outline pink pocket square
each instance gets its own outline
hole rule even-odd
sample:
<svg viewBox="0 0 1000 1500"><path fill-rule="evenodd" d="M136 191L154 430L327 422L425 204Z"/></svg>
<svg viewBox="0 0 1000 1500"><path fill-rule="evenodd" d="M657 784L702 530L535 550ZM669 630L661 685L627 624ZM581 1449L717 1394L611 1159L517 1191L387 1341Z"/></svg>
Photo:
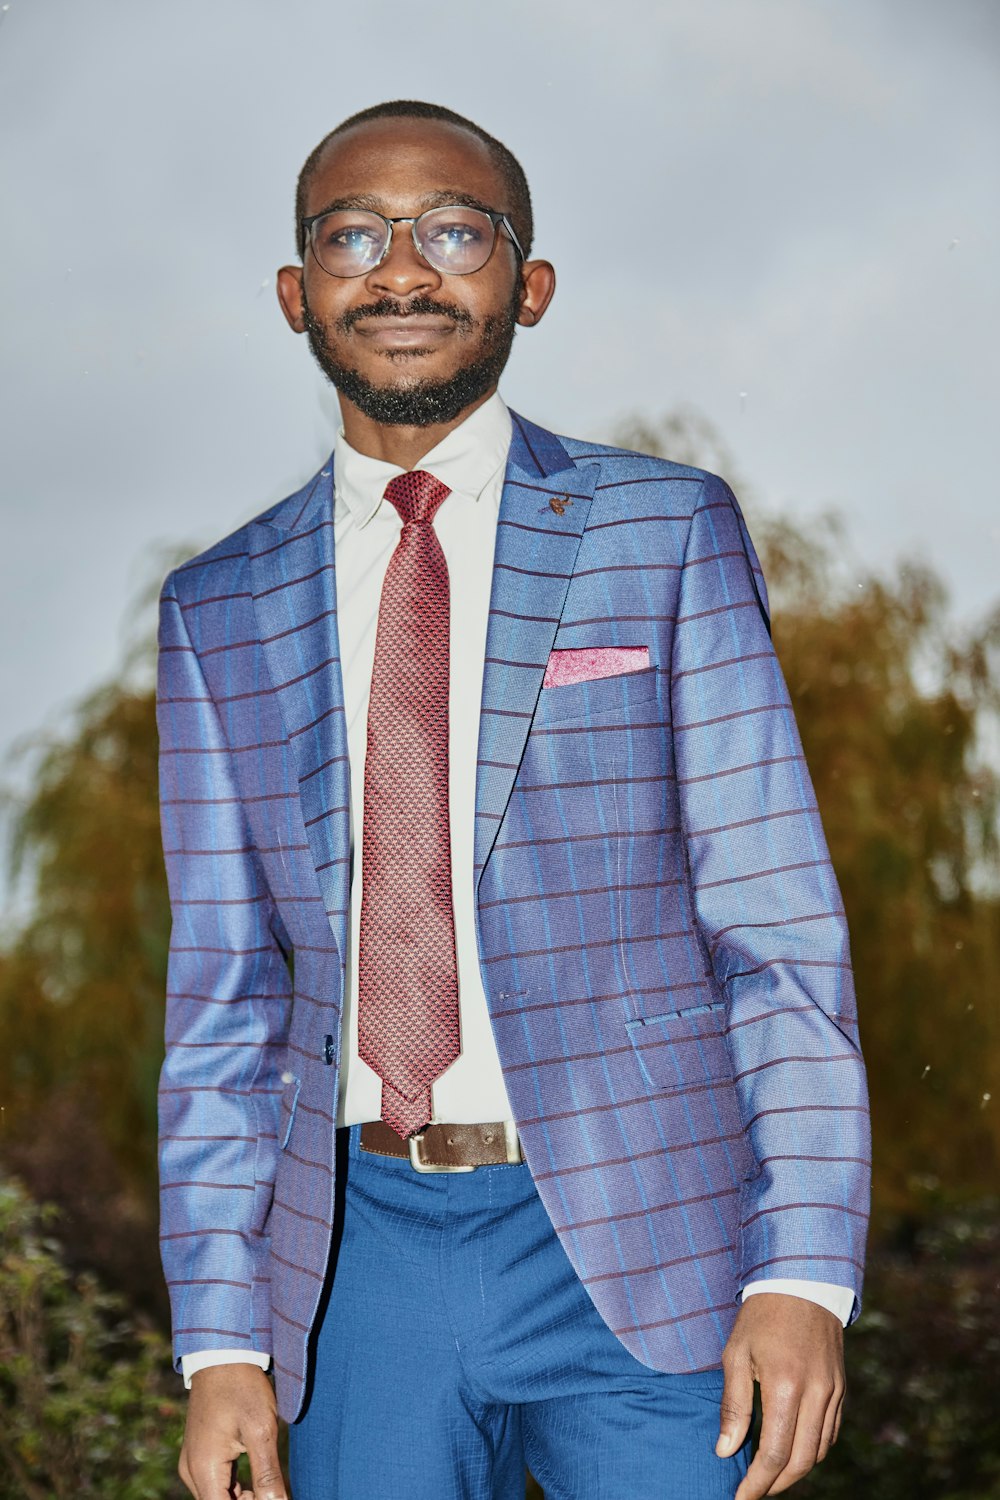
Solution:
<svg viewBox="0 0 1000 1500"><path fill-rule="evenodd" d="M648 668L650 664L648 646L632 647L585 648L554 650L549 655L542 687L556 687L600 679Z"/></svg>

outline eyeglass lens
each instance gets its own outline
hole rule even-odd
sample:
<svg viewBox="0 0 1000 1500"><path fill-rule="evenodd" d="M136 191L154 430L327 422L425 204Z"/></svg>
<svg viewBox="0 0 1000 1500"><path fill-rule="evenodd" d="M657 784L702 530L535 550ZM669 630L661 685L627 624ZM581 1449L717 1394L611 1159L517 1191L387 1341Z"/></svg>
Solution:
<svg viewBox="0 0 1000 1500"><path fill-rule="evenodd" d="M481 268L489 258L493 248L495 232L490 216L476 209L459 206L448 206L426 212L417 219L413 227L416 243L422 255L436 269L449 274L468 274ZM385 250L388 232L385 222L379 215L361 210L339 210L324 215L312 224L311 244L319 264L331 275L346 277L363 275L377 265ZM408 232L405 224L396 225L396 232Z"/></svg>

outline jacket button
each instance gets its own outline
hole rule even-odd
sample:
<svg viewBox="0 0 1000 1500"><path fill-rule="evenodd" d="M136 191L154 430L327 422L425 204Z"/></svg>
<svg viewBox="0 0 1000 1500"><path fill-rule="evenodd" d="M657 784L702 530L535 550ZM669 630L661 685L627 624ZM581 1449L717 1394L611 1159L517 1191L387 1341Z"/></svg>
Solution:
<svg viewBox="0 0 1000 1500"><path fill-rule="evenodd" d="M335 1060L335 1041L334 1036L327 1033L324 1037L323 1053L322 1053L325 1064L332 1065Z"/></svg>

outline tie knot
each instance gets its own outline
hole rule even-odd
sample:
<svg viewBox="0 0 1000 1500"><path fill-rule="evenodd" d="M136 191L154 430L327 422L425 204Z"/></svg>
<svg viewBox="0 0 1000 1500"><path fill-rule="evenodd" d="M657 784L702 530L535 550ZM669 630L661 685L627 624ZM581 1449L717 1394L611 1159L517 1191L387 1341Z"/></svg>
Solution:
<svg viewBox="0 0 1000 1500"><path fill-rule="evenodd" d="M425 471L418 470L403 474L390 481L385 490L384 497L392 503L399 513L404 523L431 524L442 501L451 493L450 488Z"/></svg>

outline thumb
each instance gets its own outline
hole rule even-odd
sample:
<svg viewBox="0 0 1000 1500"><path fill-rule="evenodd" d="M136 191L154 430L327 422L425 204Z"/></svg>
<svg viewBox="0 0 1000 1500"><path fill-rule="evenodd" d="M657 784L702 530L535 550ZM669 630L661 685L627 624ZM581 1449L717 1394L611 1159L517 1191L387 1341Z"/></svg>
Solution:
<svg viewBox="0 0 1000 1500"><path fill-rule="evenodd" d="M726 1365L724 1385L720 1406L720 1431L715 1450L717 1457L730 1457L738 1450L747 1436L753 1412L753 1394L754 1384L749 1360L741 1359Z"/></svg>
<svg viewBox="0 0 1000 1500"><path fill-rule="evenodd" d="M253 1500L289 1500L281 1470L275 1437L269 1435L265 1438L259 1438L255 1445L247 1444L247 1454L251 1471Z"/></svg>

